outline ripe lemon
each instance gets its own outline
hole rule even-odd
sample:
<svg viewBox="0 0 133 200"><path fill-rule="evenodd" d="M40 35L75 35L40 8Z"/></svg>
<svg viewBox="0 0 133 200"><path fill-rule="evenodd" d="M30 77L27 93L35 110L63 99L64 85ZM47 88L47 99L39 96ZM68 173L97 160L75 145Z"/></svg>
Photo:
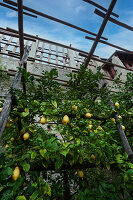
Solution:
<svg viewBox="0 0 133 200"><path fill-rule="evenodd" d="M12 142L16 139L13 138L11 138L10 141Z"/></svg>
<svg viewBox="0 0 133 200"><path fill-rule="evenodd" d="M122 120L122 118L119 114L118 118L121 120Z"/></svg>
<svg viewBox="0 0 133 200"><path fill-rule="evenodd" d="M122 125L122 128L125 132L125 126Z"/></svg>
<svg viewBox="0 0 133 200"><path fill-rule="evenodd" d="M119 103L117 101L115 104L116 107L119 107Z"/></svg>
<svg viewBox="0 0 133 200"><path fill-rule="evenodd" d="M5 147L5 149L9 147L8 143Z"/></svg>
<svg viewBox="0 0 133 200"><path fill-rule="evenodd" d="M78 107L74 105L73 107L72 105L72 109L77 110Z"/></svg>
<svg viewBox="0 0 133 200"><path fill-rule="evenodd" d="M89 129L92 129L93 125L91 123L89 126Z"/></svg>
<svg viewBox="0 0 133 200"><path fill-rule="evenodd" d="M15 182L18 178L20 174L20 172L19 167L16 167L13 172L13 173L12 177Z"/></svg>
<svg viewBox="0 0 133 200"><path fill-rule="evenodd" d="M25 140L29 139L30 134L28 132L23 135L23 139Z"/></svg>
<svg viewBox="0 0 133 200"><path fill-rule="evenodd" d="M64 124L67 124L69 121L69 117L66 115L65 115L62 120L63 125Z"/></svg>
<svg viewBox="0 0 133 200"><path fill-rule="evenodd" d="M82 178L84 177L84 175L83 171L78 169L77 172L79 177Z"/></svg>
<svg viewBox="0 0 133 200"><path fill-rule="evenodd" d="M2 111L2 107L0 107L0 113Z"/></svg>
<svg viewBox="0 0 133 200"><path fill-rule="evenodd" d="M115 119L113 118L109 119L113 122L115 122Z"/></svg>
<svg viewBox="0 0 133 200"><path fill-rule="evenodd" d="M85 116L87 118L91 118L92 116L92 114L90 113L86 113Z"/></svg>
<svg viewBox="0 0 133 200"><path fill-rule="evenodd" d="M42 123L40 124L45 124L46 123L46 119L43 115L40 121Z"/></svg>
<svg viewBox="0 0 133 200"><path fill-rule="evenodd" d="M91 157L92 160L95 160L96 158L94 154L92 154Z"/></svg>
<svg viewBox="0 0 133 200"><path fill-rule="evenodd" d="M8 128L11 126L10 122L8 120L5 127Z"/></svg>

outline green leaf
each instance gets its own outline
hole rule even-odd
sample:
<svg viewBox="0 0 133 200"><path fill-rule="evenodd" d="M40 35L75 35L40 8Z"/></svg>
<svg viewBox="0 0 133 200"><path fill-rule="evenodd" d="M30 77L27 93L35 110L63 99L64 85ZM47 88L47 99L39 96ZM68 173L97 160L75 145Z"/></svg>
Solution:
<svg viewBox="0 0 133 200"><path fill-rule="evenodd" d="M107 169L110 170L110 165L108 164L106 164Z"/></svg>
<svg viewBox="0 0 133 200"><path fill-rule="evenodd" d="M39 105L44 106L46 105L46 102L43 102Z"/></svg>
<svg viewBox="0 0 133 200"><path fill-rule="evenodd" d="M25 117L29 115L29 112L23 112L21 113L22 117Z"/></svg>
<svg viewBox="0 0 133 200"><path fill-rule="evenodd" d="M60 151L60 155L61 154L66 157L66 156L68 153L70 149L65 149L67 150Z"/></svg>
<svg viewBox="0 0 133 200"><path fill-rule="evenodd" d="M118 164L123 163L125 162L122 160L122 155L120 154L119 153L116 157L117 163L120 163Z"/></svg>
<svg viewBox="0 0 133 200"><path fill-rule="evenodd" d="M37 182L35 182L33 183L32 184L33 187L37 187Z"/></svg>
<svg viewBox="0 0 133 200"><path fill-rule="evenodd" d="M47 186L47 193L50 197L51 195L51 189L48 183Z"/></svg>
<svg viewBox="0 0 133 200"><path fill-rule="evenodd" d="M28 172L30 168L30 164L26 163L28 164L23 164L23 170L26 172Z"/></svg>
<svg viewBox="0 0 133 200"><path fill-rule="evenodd" d="M27 153L23 155L20 160L25 160L25 159L30 157L30 155L31 154Z"/></svg>
<svg viewBox="0 0 133 200"><path fill-rule="evenodd" d="M37 191L33 191L35 192L31 195L29 200L35 200L39 194L41 192L39 190L35 190Z"/></svg>
<svg viewBox="0 0 133 200"><path fill-rule="evenodd" d="M29 109L27 108L25 108L25 112L28 113L29 113Z"/></svg>
<svg viewBox="0 0 133 200"><path fill-rule="evenodd" d="M45 153L46 155L47 151L46 149L40 149L40 153L43 158L45 158Z"/></svg>
<svg viewBox="0 0 133 200"><path fill-rule="evenodd" d="M7 167L5 171L7 174L8 175L12 175L13 171L12 168L8 167Z"/></svg>
<svg viewBox="0 0 133 200"><path fill-rule="evenodd" d="M78 146L80 143L82 141L78 138L75 139L75 140Z"/></svg>
<svg viewBox="0 0 133 200"><path fill-rule="evenodd" d="M51 102L57 109L57 102L52 100Z"/></svg>
<svg viewBox="0 0 133 200"><path fill-rule="evenodd" d="M31 159L35 159L37 155L36 152L32 152L31 155Z"/></svg>
<svg viewBox="0 0 133 200"><path fill-rule="evenodd" d="M0 173L0 175L1 179L5 180L5 179L9 178L7 177L13 174L13 172L12 168L8 167L4 168Z"/></svg>
<svg viewBox="0 0 133 200"><path fill-rule="evenodd" d="M16 199L14 200L26 200L25 196L20 196L16 197Z"/></svg>
<svg viewBox="0 0 133 200"><path fill-rule="evenodd" d="M17 191L18 189L19 187L20 189L20 185L21 187L24 181L24 178L26 177L23 177L19 176L19 177L15 182L15 184L13 188L13 192Z"/></svg>
<svg viewBox="0 0 133 200"><path fill-rule="evenodd" d="M55 170L58 171L61 167L63 163L63 159L61 157L57 159L55 163Z"/></svg>
<svg viewBox="0 0 133 200"><path fill-rule="evenodd" d="M133 169L133 164L129 162L127 163L130 168Z"/></svg>

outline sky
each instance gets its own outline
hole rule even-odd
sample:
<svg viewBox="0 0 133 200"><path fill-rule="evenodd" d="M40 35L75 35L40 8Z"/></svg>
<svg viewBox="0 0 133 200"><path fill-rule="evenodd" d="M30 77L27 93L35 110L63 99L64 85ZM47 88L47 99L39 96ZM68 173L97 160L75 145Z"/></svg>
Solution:
<svg viewBox="0 0 133 200"><path fill-rule="evenodd" d="M23 4L27 6L52 16L68 22L95 33L97 33L102 23L103 18L94 14L95 7L81 0L23 0ZM94 42L86 39L85 40L85 36L93 37L88 34L61 24L39 16L37 19L28 16L24 16L24 32L34 35L38 35L40 37L64 44L68 45L72 44L72 48L73 47L89 52L90 49L93 43ZM133 51L133 32L110 22L108 22L104 31L103 36L107 37L109 42L110 42ZM117 0L116 6L113 11L119 15L118 20L129 25L133 27L133 0ZM8 27L18 29L17 12L11 10L7 8L0 6L0 27L4 28ZM103 44L99 43L95 52L95 54L103 58L109 58L113 54L116 49ZM111 0L92 0L106 8L108 8ZM0 3L4 1L0 0Z"/></svg>

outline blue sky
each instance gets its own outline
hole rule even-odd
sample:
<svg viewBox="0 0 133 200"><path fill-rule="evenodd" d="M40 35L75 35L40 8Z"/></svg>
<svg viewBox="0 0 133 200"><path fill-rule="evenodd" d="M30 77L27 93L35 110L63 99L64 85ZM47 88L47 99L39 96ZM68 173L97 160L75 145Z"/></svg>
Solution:
<svg viewBox="0 0 133 200"><path fill-rule="evenodd" d="M93 32L97 33L103 20L102 18L94 14L95 7L81 0L23 0L24 5L28 6L39 11L43 12L47 14L71 23ZM24 31L31 34L35 35L39 35L41 37L62 43L67 45L72 44L73 47L81 49L89 52L90 49L93 42L85 39L85 37L87 34L66 26L38 16L38 20L27 16L24 16ZM110 22L108 22L104 32L103 36L108 37L108 41L131 50L133 49L133 32L129 31ZM117 0L117 2L114 11L115 12L120 15L119 20L126 23L131 26L133 26L133 0ZM16 29L18 28L17 21L17 13L9 9L0 6L0 26L4 28L9 27ZM115 49L105 45L99 44L95 52L95 54L103 58L108 58L115 50ZM103 6L107 8L112 0L93 0Z"/></svg>

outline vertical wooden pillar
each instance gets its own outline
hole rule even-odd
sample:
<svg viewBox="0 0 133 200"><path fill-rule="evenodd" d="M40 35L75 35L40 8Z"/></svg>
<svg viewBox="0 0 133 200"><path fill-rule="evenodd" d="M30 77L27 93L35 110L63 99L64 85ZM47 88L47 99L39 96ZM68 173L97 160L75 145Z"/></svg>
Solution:
<svg viewBox="0 0 133 200"><path fill-rule="evenodd" d="M17 0L18 12L18 24L19 36L20 50L20 61L22 59L24 52L24 42L23 27L23 0Z"/></svg>

